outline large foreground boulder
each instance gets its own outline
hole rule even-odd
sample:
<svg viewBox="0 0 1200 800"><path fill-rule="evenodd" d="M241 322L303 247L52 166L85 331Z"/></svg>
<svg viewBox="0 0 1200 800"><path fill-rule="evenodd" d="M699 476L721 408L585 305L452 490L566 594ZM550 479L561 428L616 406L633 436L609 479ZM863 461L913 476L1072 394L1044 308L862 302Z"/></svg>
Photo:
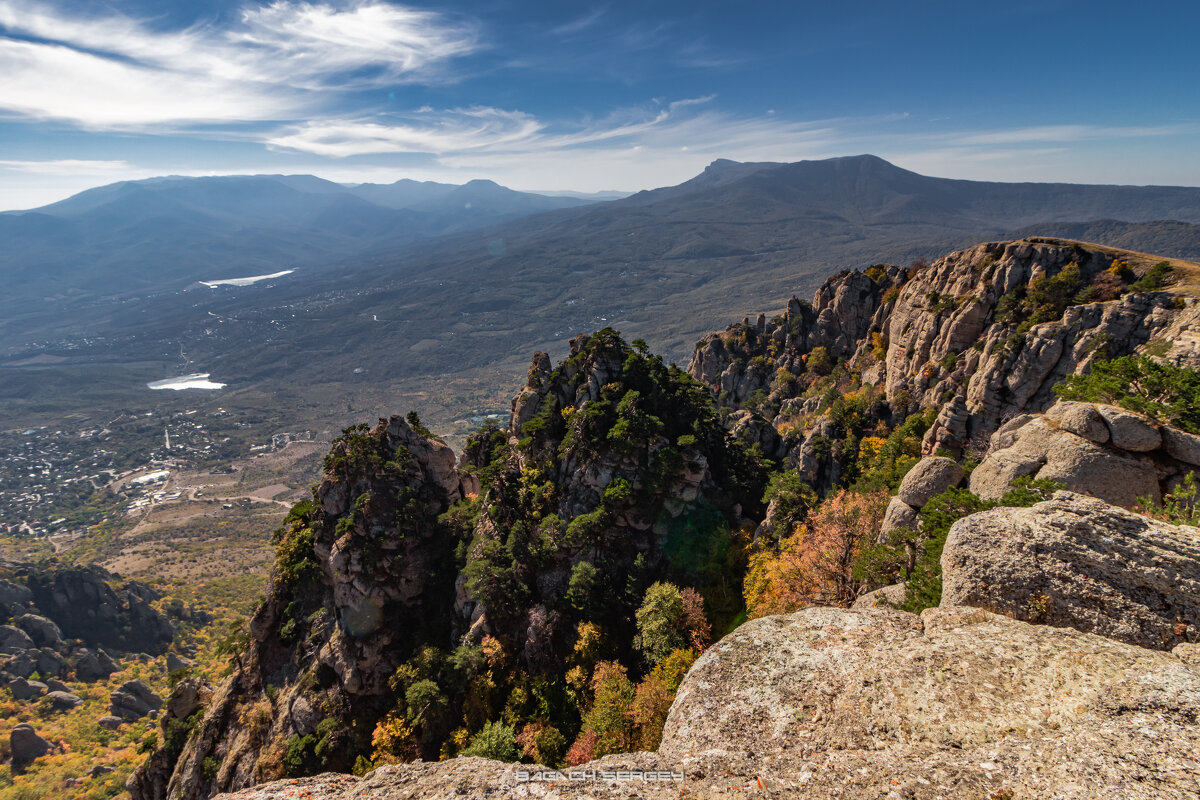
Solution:
<svg viewBox="0 0 1200 800"><path fill-rule="evenodd" d="M1027 508L1001 508L960 519L950 530L942 556L943 605L982 607L1019 619L1086 631L1149 648L1169 650L1179 643L1200 639L1200 529L1188 526L1172 526L1071 492L1057 492L1052 499Z"/></svg>
<svg viewBox="0 0 1200 800"><path fill-rule="evenodd" d="M658 752L611 756L581 766L585 780L538 781L538 768L474 759L384 767L362 778L338 775L275 783L221 797L242 800L280 800L302 796L315 800L369 796L389 800L453 796L499 800L518 797L615 799L741 796L751 792L783 797L991 799L1005 797L1164 799L1197 797L1200 769L1194 756L1200 746L1200 673L1174 656L1079 632L1033 625L974 609L932 609L919 616L894 611L815 609L748 622L703 654L680 686Z"/></svg>

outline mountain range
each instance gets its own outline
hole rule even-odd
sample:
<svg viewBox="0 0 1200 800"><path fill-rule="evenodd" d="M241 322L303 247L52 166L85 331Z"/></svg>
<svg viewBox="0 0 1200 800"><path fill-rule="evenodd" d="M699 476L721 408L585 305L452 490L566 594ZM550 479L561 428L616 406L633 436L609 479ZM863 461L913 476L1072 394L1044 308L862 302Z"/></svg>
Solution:
<svg viewBox="0 0 1200 800"><path fill-rule="evenodd" d="M610 325L649 342L669 358L682 359L698 335L721 324L733 307L750 312L778 310L794 295L806 296L830 273L882 261L905 263L1008 234L1070 235L1181 258L1200 256L1200 188L978 182L921 176L871 155L784 164L717 161L689 182L598 204L521 194L478 180L458 188L410 181L346 188L311 176L165 179L103 187L30 213L0 215L8 311L0 328L6 397L30 397L49 381L63 388L100 364L109 379L137 365L139 375L207 371L234 391L283 387L300 367L311 376L306 389L354 386L379 394L422 376L520 370L530 349L560 350L574 334ZM292 266L295 273L251 286L209 288L194 282L273 273Z"/></svg>
<svg viewBox="0 0 1200 800"><path fill-rule="evenodd" d="M116 183L85 191L62 201L29 211L0 214L0 271L10 289L0 305L8 313L69 308L79 304L175 289L199 279L271 273L287 267L316 265L434 235L474 228L531 213L587 203L586 199L520 193L481 179L460 186L403 179L392 184L342 185L308 175L251 175L194 178L170 177Z"/></svg>

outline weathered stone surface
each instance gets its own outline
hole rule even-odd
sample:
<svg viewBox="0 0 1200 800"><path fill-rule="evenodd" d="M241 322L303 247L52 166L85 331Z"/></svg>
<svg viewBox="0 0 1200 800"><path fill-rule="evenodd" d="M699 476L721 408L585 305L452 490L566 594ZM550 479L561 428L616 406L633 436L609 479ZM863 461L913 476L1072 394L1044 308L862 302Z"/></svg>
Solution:
<svg viewBox="0 0 1200 800"><path fill-rule="evenodd" d="M902 583L897 583L879 589L859 597L851 607L858 609L875 608L879 607L886 608L904 603L906 595L906 585Z"/></svg>
<svg viewBox="0 0 1200 800"><path fill-rule="evenodd" d="M1193 756L1200 744L1200 674L1175 657L1079 632L1032 625L974 609L931 609L920 616L883 610L862 611L812 608L792 615L762 618L745 624L701 656L680 687L658 752L609 756L578 768L601 773L586 782L522 783L517 774L534 768L477 759L385 766L362 778L336 774L275 783L219 797L229 800L282 800L302 796L313 800L461 798L592 798L602 800L733 797L762 792L764 796L863 799L895 797L993 800L997 797L1147 800L1195 798L1200 769ZM652 783L620 778L616 770L676 770L683 779Z"/></svg>
<svg viewBox="0 0 1200 800"><path fill-rule="evenodd" d="M1143 495L1158 499L1161 494L1154 462L1143 456L1124 452L1096 444L1072 433L1054 428L1042 417L1036 417L1016 432L1010 446L989 452L972 473L969 486L972 492L987 499L998 499L1008 490L1013 480L1026 476L1059 481L1072 491L1091 495L1115 504L1130 507Z"/></svg>
<svg viewBox="0 0 1200 800"><path fill-rule="evenodd" d="M916 530L919 520L917 509L913 508L898 497L892 497L885 513L880 530L881 536L885 536L895 530L902 528L907 528L911 530Z"/></svg>
<svg viewBox="0 0 1200 800"><path fill-rule="evenodd" d="M208 682L196 677L187 677L180 681L171 692L166 704L166 714L168 718L185 719L198 709L207 704L213 693L213 688Z"/></svg>
<svg viewBox="0 0 1200 800"><path fill-rule="evenodd" d="M1015 618L1090 632L1152 649L1167 649L1200 636L1200 531L1193 527L1168 525L1077 494L1058 492L1052 499L1027 508L1002 508L966 517L952 526L942 555L943 605L987 608Z"/></svg>
<svg viewBox="0 0 1200 800"><path fill-rule="evenodd" d="M1059 428L1095 443L1102 444L1110 440L1110 431L1104 419L1094 405L1087 403L1059 401L1045 413L1046 419L1057 424Z"/></svg>
<svg viewBox="0 0 1200 800"><path fill-rule="evenodd" d="M1194 667L1200 668L1200 643L1183 643L1175 647L1172 651L1173 654L1184 662Z"/></svg>
<svg viewBox="0 0 1200 800"><path fill-rule="evenodd" d="M100 727L111 730L116 730L125 722L119 717L111 715L106 715L99 718L97 723Z"/></svg>
<svg viewBox="0 0 1200 800"><path fill-rule="evenodd" d="M1158 427L1150 419L1114 406L1100 405L1095 406L1109 428L1112 444L1121 449L1134 452L1147 452L1158 449L1162 444L1162 437Z"/></svg>
<svg viewBox="0 0 1200 800"><path fill-rule="evenodd" d="M50 752L54 747L37 733L31 725L23 723L14 727L10 734L10 746L12 757L12 764L14 772L20 772L36 759Z"/></svg>
<svg viewBox="0 0 1200 800"><path fill-rule="evenodd" d="M1163 427L1162 432L1164 447L1168 455L1177 460L1192 466L1200 466L1200 437L1169 427Z"/></svg>
<svg viewBox="0 0 1200 800"><path fill-rule="evenodd" d="M947 457L925 457L908 471L898 489L897 497L911 507L918 508L924 505L933 497L952 487L957 486L964 476L964 471L956 462Z"/></svg>
<svg viewBox="0 0 1200 800"><path fill-rule="evenodd" d="M35 649L36 645L29 635L17 627L9 625L0 625L0 653L17 653L24 650Z"/></svg>
<svg viewBox="0 0 1200 800"><path fill-rule="evenodd" d="M175 653L172 652L167 654L165 667L168 673L174 672L181 669L187 669L194 666L194 662L188 659L183 658Z"/></svg>

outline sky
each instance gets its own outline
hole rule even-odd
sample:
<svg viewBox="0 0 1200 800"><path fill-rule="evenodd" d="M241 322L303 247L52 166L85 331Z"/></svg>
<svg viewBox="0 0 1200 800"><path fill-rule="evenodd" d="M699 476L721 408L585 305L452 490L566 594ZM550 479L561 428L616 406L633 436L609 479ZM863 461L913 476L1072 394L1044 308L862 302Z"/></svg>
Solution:
<svg viewBox="0 0 1200 800"><path fill-rule="evenodd" d="M340 182L390 182L403 178L459 183L483 177L520 190L631 191L684 182L715 159L786 162L870 152L923 174L985 180L1200 185L1200 63L1195 57L1200 4L1188 1L1131 3L1100 0L1009 0L999 3L789 0L595 2L478 0L439 4L359 0L88 0L0 0L0 209L33 208L95 185L168 174L309 173Z"/></svg>

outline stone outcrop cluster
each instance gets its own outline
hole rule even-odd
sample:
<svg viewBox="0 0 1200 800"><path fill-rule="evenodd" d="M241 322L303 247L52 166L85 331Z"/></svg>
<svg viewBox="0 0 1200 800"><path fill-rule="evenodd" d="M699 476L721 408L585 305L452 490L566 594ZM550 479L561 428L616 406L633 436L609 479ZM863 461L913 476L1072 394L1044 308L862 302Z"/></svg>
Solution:
<svg viewBox="0 0 1200 800"><path fill-rule="evenodd" d="M9 618L12 624L0 625L0 681L9 685L16 693L35 697L48 691L42 682L26 682L35 672L43 679L71 677L84 682L103 680L118 669L115 659L127 652L161 655L173 641L174 629L168 618L151 605L159 596L147 586L136 581L126 581L115 590L110 584L118 578L97 566L39 568L28 565L7 564L0 582L0 618Z"/></svg>
<svg viewBox="0 0 1200 800"><path fill-rule="evenodd" d="M780 317L744 321L700 340L688 370L712 389L720 404L733 411L750 411L737 423L796 465L802 475L816 488L835 484L839 466L826 443L840 435L827 418L817 414L822 398L798 395L797 382L779 377L800 376L813 368L813 353L821 347L821 361L842 362L868 386L879 386L893 416L930 406L941 410L925 437L925 453L943 450L953 455L986 449L987 439L1005 423L1021 415L1042 412L1056 401L1051 388L1066 376L1085 370L1093 360L1133 354L1152 342L1166 344L1165 358L1182 366L1200 366L1200 300L1167 293L1127 293L1106 302L1068 303L1057 318L1022 328L1013 314L1002 309L1003 298L1021 295L1035 280L1052 278L1071 267L1085 284L1111 268L1119 256L1144 269L1150 262L1133 254L1060 240L1028 239L983 244L907 270L881 264L864 272L850 271L829 278L809 304L794 298ZM777 443L765 428L792 431Z"/></svg>
<svg viewBox="0 0 1200 800"><path fill-rule="evenodd" d="M1068 489L1102 499L1120 506L1131 507L1144 497L1157 502L1188 474L1200 470L1200 437L1124 409L1100 404L1059 401L1040 415L1023 414L1009 421L992 436L987 455L971 474L970 489L987 500L1001 497L1013 480L1027 476L1060 482Z"/></svg>

